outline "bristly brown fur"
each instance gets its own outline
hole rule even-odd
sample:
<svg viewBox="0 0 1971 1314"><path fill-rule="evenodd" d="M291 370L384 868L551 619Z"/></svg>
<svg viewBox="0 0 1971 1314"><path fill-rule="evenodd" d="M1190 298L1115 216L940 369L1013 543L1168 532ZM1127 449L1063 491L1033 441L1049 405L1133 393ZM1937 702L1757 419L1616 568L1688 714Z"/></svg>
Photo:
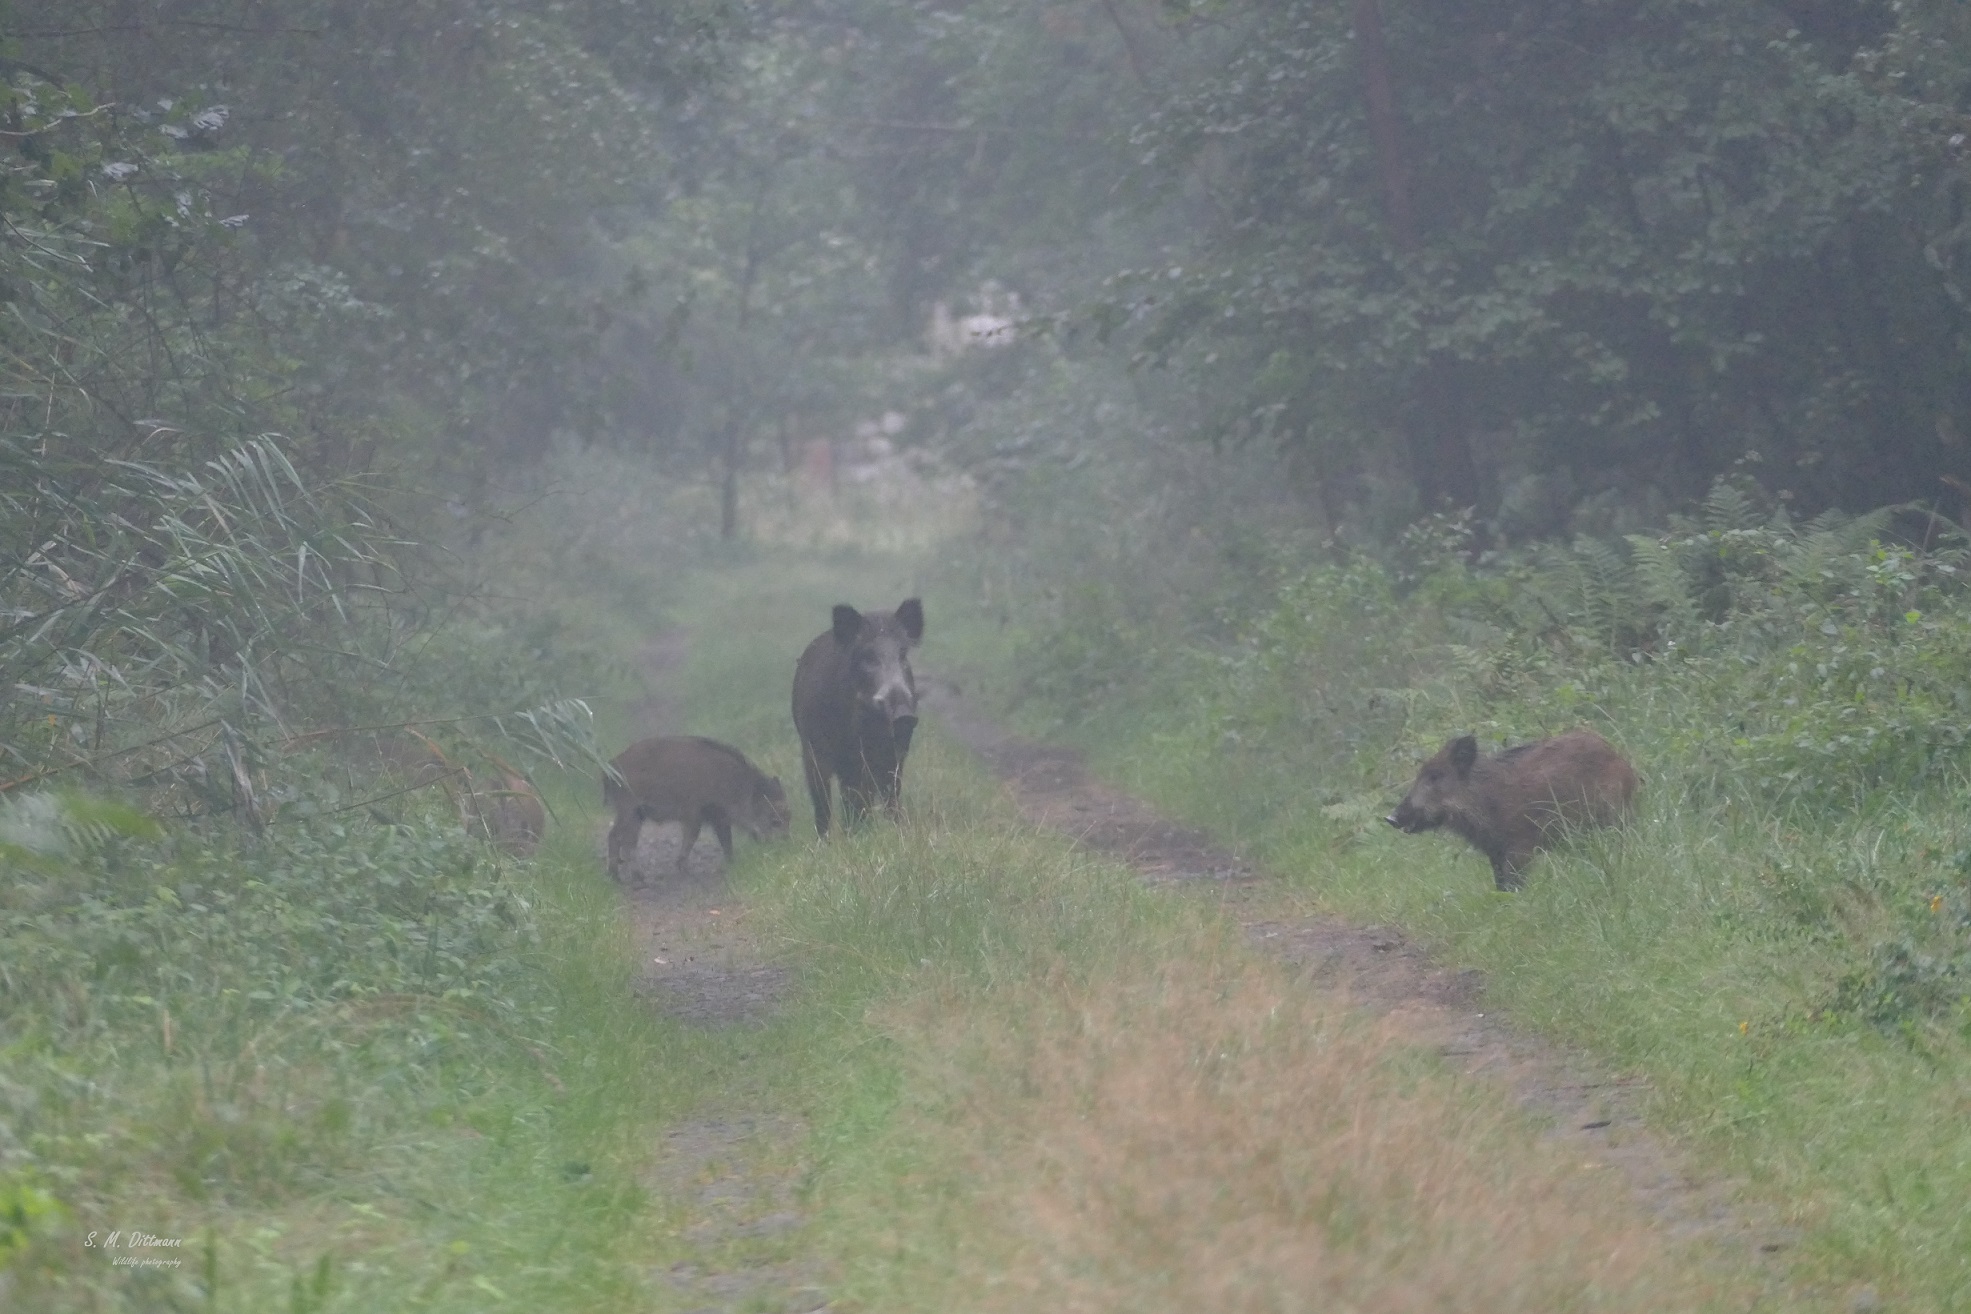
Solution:
<svg viewBox="0 0 1971 1314"><path fill-rule="evenodd" d="M1452 830L1486 855L1493 867L1497 889L1516 890L1523 884L1522 867L1569 827L1612 825L1623 819L1639 783L1632 766L1598 734L1578 729L1546 740L1510 748L1488 757L1479 757L1474 737L1455 738L1420 768L1416 781L1387 822L1411 834L1441 827Z"/></svg>
<svg viewBox="0 0 1971 1314"><path fill-rule="evenodd" d="M781 782L760 772L738 749L706 737L655 737L637 742L610 763L622 780L604 777L603 800L617 811L608 839L608 870L618 876L635 850L643 822L679 822L682 830L678 867L682 872L701 827L710 824L729 863L733 854L731 828L736 823L757 838L786 832L789 814Z"/></svg>

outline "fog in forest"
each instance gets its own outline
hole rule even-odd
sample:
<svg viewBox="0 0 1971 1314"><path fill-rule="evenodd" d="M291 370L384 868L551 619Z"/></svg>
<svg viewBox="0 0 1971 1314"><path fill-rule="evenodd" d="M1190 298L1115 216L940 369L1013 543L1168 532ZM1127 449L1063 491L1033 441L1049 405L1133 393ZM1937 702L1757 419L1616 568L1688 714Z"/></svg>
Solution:
<svg viewBox="0 0 1971 1314"><path fill-rule="evenodd" d="M1962 1308L1967 1174L1961 1099L1971 1060L1971 833L1959 817L1971 750L1971 20L1949 0L0 0L0 1310L499 1308L885 1308L1744 1308ZM1284 882L1255 924L1396 927L1483 1008L1655 1092L1624 1116L1743 1186L1729 1279L1679 1250L1603 1256L1636 1227L1504 1149L1496 1173L1419 1156L1388 1172L1290 1090L1353 1100L1352 1075L1454 1042L1365 1036L1294 994L1126 881L1020 846L1108 788L1208 837L1156 862ZM815 753L788 710L793 662L845 605L904 618L925 728L899 803L819 848L806 816ZM1419 767L1588 728L1633 806L1576 846L1543 836L1524 893L1470 850L1384 825ZM617 903L645 824L608 763L635 739L688 732L784 781L794 823L755 839L707 811L698 904ZM1391 1122L1413 1149L1450 1118L1468 1145L1519 1146L1516 1115L1473 1114L1454 1091ZM751 1154L756 1212L706 1224L686 1187ZM1342 1199L1223 1184L1313 1145ZM1090 791L1006 815L1027 773L1071 761ZM666 938L688 923L749 985L704 985ZM1533 1251L1483 1231L1505 1219L1580 1259L1535 1280ZM1209 1052L1253 1065L1196 1090L1168 1076ZM1117 814L1071 834L1142 869ZM96 1253L133 1227L162 1238L150 1269ZM1049 1140L1069 1109L1112 1111L1083 1142ZM742 1089L747 1131L706 1131ZM620 1145L696 1144L653 1167ZM689 988L698 1015L636 1003Z"/></svg>

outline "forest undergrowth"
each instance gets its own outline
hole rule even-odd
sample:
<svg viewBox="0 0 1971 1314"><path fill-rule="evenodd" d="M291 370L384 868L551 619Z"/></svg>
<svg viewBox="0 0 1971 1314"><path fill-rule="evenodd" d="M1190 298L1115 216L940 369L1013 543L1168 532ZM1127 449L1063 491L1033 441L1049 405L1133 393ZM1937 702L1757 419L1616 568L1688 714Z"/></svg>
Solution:
<svg viewBox="0 0 1971 1314"><path fill-rule="evenodd" d="M594 791L590 705L633 688L610 632L606 579L585 608L533 606L490 551L468 560L361 523L353 533L270 441L255 461L215 462L197 477L125 471L163 510L128 499L121 531L149 542L97 544L107 584L51 594L54 624L13 631L9 675L49 671L47 697L8 705L10 789L0 808L0 1309L263 1310L629 1307L642 1283L622 1255L642 1213L643 1127L671 1105L687 1103L698 1042L630 997L628 941L584 828ZM531 774L551 815L547 841L528 859L487 841L497 772ZM154 565L161 584L137 589L118 573Z"/></svg>
<svg viewBox="0 0 1971 1314"><path fill-rule="evenodd" d="M1407 928L1453 965L1483 970L1488 1005L1647 1081L1654 1124L1779 1209L1801 1238L1791 1262L1802 1279L1927 1309L1964 1309L1971 1289L1971 1231L1960 1203L1971 1189L1964 1092L1971 1083L1971 830L1964 818L1971 694L1971 600L1964 533L1920 507L1796 522L1741 475L1657 533L1478 555L1464 517L1428 518L1384 550L1265 537L1264 521L1172 533L1175 516L1136 509L1113 473L1050 474L1039 504L1115 505L1115 514L1031 518L1011 549L952 563L977 610L1013 621L979 651L975 673L1028 728L1085 745L1103 774L1240 847L1290 884L1289 904ZM1484 859L1455 839L1402 836L1381 822L1422 760L1453 735L1475 732L1488 750L1580 725L1596 728L1631 758L1645 780L1638 815L1625 830L1583 836L1537 863L1522 894L1495 893Z"/></svg>
<svg viewBox="0 0 1971 1314"><path fill-rule="evenodd" d="M779 1012L758 1027L705 1027L673 1020L633 993L623 903L599 870L592 780L543 778L555 823L539 856L517 861L460 832L445 800L406 795L395 817L298 817L228 840L81 800L16 805L7 838L37 875L10 888L6 912L5 1305L41 1310L675 1309L692 1299L665 1275L800 1263L844 1309L1077 1309L1561 1307L1612 1310L1746 1306L1751 1280L1663 1238L1491 1091L1459 1081L1397 1034L1309 995L1189 900L1145 889L1131 872L1022 824L977 763L928 726L910 767L907 817L831 842L741 846L735 893L794 983ZM728 738L786 777L797 760L783 702L790 659L839 597L879 606L919 584L911 559L749 547L660 572L617 550L654 530L592 488L581 517L529 543L507 583L520 594L557 579L562 642L623 654L650 632L681 626L689 655L668 690L690 729ZM800 1226L760 1237L710 1238L690 1227L690 1188L652 1171L671 1128L745 1117L793 1118ZM933 589L925 591L940 662L994 635ZM638 688L623 681L597 699L599 744L613 752ZM116 1265L109 1234L125 1256L181 1261L175 1268ZM181 1245L130 1249L134 1231Z"/></svg>
<svg viewBox="0 0 1971 1314"><path fill-rule="evenodd" d="M517 861L463 833L443 796L408 795L375 812L276 815L262 832L147 824L119 805L52 799L13 805L6 837L20 871L5 904L4 1291L18 1309L683 1309L668 1272L802 1261L844 1309L1751 1308L1771 1278L1722 1267L1701 1247L1666 1239L1594 1170L1549 1146L1498 1090L1459 1079L1392 1030L1309 993L1191 898L1146 889L1132 872L1024 825L977 764L929 724L910 763L905 819L833 841L744 846L730 879L794 985L762 1027L704 1027L673 1020L633 993L623 905L599 869L593 780L540 775L555 822L539 856ZM688 656L667 690L688 730L721 736L792 781L797 756L784 705L790 662L839 599L879 607L922 589L930 618L925 669L988 661L1022 634L911 558L756 546L662 550L649 491L606 460L561 490L576 514L486 552L512 596L547 598L556 644L622 665L653 632L682 630ZM653 1168L667 1131L701 1119L789 1115L808 1132L794 1153L801 1224L770 1236L707 1241ZM625 676L597 688L597 746L620 748L637 682ZM173 1268L116 1266L105 1242L114 1231L128 1256L183 1260ZM133 1231L183 1244L130 1250Z"/></svg>

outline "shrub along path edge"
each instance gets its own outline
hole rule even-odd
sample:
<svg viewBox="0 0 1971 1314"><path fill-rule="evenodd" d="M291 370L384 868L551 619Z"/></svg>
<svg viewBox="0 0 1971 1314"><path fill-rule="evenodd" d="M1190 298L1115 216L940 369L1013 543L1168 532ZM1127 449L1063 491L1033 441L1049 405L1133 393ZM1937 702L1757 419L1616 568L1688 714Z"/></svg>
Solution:
<svg viewBox="0 0 1971 1314"><path fill-rule="evenodd" d="M1603 1071L1588 1057L1559 1047L1484 1010L1482 974L1443 967L1395 928L1357 925L1330 916L1280 917L1275 882L1201 831L1175 824L1147 803L1091 777L1078 750L1020 738L1005 731L948 680L927 679L919 699L959 741L981 757L1010 790L1022 815L1033 824L1065 833L1093 849L1123 858L1153 884L1208 887L1255 947L1292 965L1311 986L1340 992L1354 1005L1396 1020L1414 1035L1418 1048L1434 1050L1461 1073L1503 1086L1516 1102L1548 1127L1545 1134L1617 1179L1671 1234L1715 1243L1727 1258L1767 1266L1796 1239L1793 1232L1738 1198L1734 1183L1699 1171L1686 1155L1646 1128L1641 1114L1644 1083Z"/></svg>

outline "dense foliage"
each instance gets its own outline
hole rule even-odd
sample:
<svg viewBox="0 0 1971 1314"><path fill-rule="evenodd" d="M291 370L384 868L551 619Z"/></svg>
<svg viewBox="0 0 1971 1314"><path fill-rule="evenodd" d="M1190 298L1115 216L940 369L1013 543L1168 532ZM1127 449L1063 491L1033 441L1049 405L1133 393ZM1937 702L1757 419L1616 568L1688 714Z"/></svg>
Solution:
<svg viewBox="0 0 1971 1314"><path fill-rule="evenodd" d="M1515 539L1577 528L1640 527L1694 497L1749 449L1767 459L1761 478L1813 509L1932 497L1961 508L1971 402L1963 387L1967 329L1958 265L1965 190L1963 92L1971 66L1961 7L1944 4L1804 4L1655 0L1474 6L1417 2L1196 7L1249 25L1232 57L1173 91L1134 131L1147 170L1211 180L1215 219L1154 268L1118 276L1116 314L1141 322L1144 358L1179 365L1218 401L1217 432L1268 436L1302 453L1317 469L1336 516L1394 482L1434 504L1472 505Z"/></svg>
<svg viewBox="0 0 1971 1314"><path fill-rule="evenodd" d="M128 261L137 293L172 308L166 320L269 353L249 361L218 355L237 424L278 430L323 447L330 466L400 464L405 441L432 446L470 471L504 452L540 450L549 427L579 422L586 401L577 358L596 333L603 302L578 276L590 218L598 208L650 196L659 154L655 106L687 97L714 57L715 7L599 3L509 6L454 0L424 4L284 5L278 14L240 0L198 0L169 6L106 0L9 21L13 77L78 87L105 133L150 127L176 170L206 184L212 207L239 230L225 260L194 271L141 244ZM121 152L110 176L85 157L71 162L71 195L137 188L171 199L174 175ZM184 367L124 360L129 374L170 377ZM163 410L171 423L202 428L203 417Z"/></svg>
<svg viewBox="0 0 1971 1314"><path fill-rule="evenodd" d="M525 615L465 599L471 579L416 545L447 534L436 496L471 515L503 464L545 449L553 429L595 424L597 398L581 374L605 325L608 295L581 268L594 211L650 195L656 123L714 71L718 11L680 6L325 5L281 11L215 0L168 6L102 3L31 14L0 8L0 290L8 312L0 324L0 780L12 788L63 773L163 789L175 810L239 812L258 825L324 763L300 748L348 749L351 729L413 720L486 730L488 714L536 711L514 727L550 756L585 740L581 709L554 703L553 682L523 669ZM472 642L455 641L460 621L478 626Z"/></svg>
<svg viewBox="0 0 1971 1314"><path fill-rule="evenodd" d="M13 18L14 79L61 86L103 134L155 129L99 158L70 144L66 197L117 190L135 225L187 227L176 200L238 229L224 246L135 244L128 265L153 322L195 326L160 374L123 349L126 382L193 375L234 430L288 434L311 475L409 462L476 500L559 430L602 434L721 484L725 532L736 532L737 483L770 441L788 463L797 444L903 402L931 439L950 427L894 359L918 347L937 307L1023 306L1040 323L1119 336L1140 364L1168 369L1198 434L1283 445L1324 521L1391 531L1419 508L1476 506L1486 540L1656 524L1752 449L1762 482L1809 510L1921 497L1958 509L1971 404L1960 394L1963 19L1954 5L1657 0L1471 8L1417 3L966 5L866 3L484 6L476 1L285 10L278 24L233 0L156 7L104 2L56 20ZM210 429L188 410L132 396L124 415Z"/></svg>
<svg viewBox="0 0 1971 1314"><path fill-rule="evenodd" d="M1476 507L1484 542L1656 525L1753 451L1761 483L1808 513L1923 497L1956 515L1971 479L1959 246L1963 244L1965 35L1956 6L1651 0L1469 7L1433 2L896 6L819 0L775 8L731 80L706 103L666 210L629 224L614 259L654 275L661 293L631 315L625 366L689 344L675 363L631 369L626 435L736 471L753 441L844 430L857 413L905 403L928 442L951 430L940 377L898 376L887 353L918 350L934 314L1013 305L1084 352L1111 348L1158 372L1196 436L1286 450L1320 519L1387 536L1420 510Z"/></svg>
<svg viewBox="0 0 1971 1314"><path fill-rule="evenodd" d="M1014 663L1025 704L1070 731L1132 723L1176 763L1238 784L1244 824L1262 827L1313 809L1340 845L1382 829L1381 819L1416 763L1454 735L1475 731L1489 748L1588 724L1603 730L1639 761L1660 806L1689 810L1721 827L1772 827L1771 910L1783 924L1852 942L1848 978L1821 1001L1881 1018L1956 1014L1971 998L1963 909L1967 891L1956 832L1940 813L1971 774L1971 662L1971 553L1956 528L1912 508L1901 528L1931 527L1896 542L1894 513L1795 521L1746 481L1724 480L1697 510L1653 534L1542 545L1472 563L1469 515L1422 521L1389 552L1254 553L1229 540L1216 546L1216 570L1241 588L1172 594L1167 570L1138 571L1088 551L1075 571L1038 574ZM1800 847L1892 824L1909 851L1857 874L1819 869ZM1182 538L1167 534L1132 559L1176 563L1179 574L1209 578L1209 564L1182 565ZM1083 503L1103 504L1100 478L1083 477Z"/></svg>

